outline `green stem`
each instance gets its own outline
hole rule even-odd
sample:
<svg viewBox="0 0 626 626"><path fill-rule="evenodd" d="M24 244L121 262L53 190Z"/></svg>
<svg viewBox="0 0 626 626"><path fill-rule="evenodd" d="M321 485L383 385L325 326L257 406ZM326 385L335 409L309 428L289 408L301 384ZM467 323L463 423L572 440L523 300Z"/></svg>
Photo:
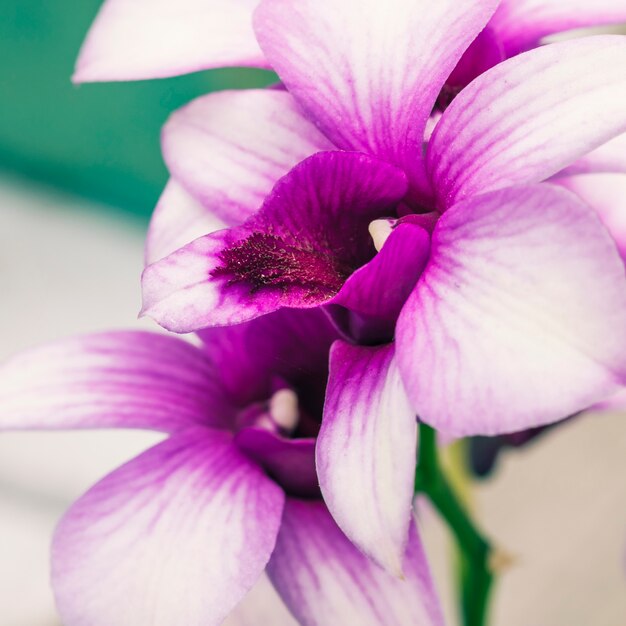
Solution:
<svg viewBox="0 0 626 626"><path fill-rule="evenodd" d="M449 527L456 540L461 559L461 606L464 626L485 626L487 617L487 607L493 576L489 566L491 548L488 542L476 528L443 473L439 461L435 430L424 424L420 424L419 459L416 475L416 492L422 492L428 497Z"/></svg>

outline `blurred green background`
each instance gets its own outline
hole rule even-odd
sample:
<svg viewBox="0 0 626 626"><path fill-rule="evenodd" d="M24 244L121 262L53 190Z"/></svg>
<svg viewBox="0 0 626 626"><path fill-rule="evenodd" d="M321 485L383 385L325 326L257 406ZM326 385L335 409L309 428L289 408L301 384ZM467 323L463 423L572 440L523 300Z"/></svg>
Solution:
<svg viewBox="0 0 626 626"><path fill-rule="evenodd" d="M38 180L108 204L112 207L147 219L167 178L167 172L160 156L159 131L169 113L198 95L216 90L267 85L275 79L272 73L247 69L214 70L171 79L120 83L72 85L69 79L81 44L102 0L0 0L0 171Z"/></svg>

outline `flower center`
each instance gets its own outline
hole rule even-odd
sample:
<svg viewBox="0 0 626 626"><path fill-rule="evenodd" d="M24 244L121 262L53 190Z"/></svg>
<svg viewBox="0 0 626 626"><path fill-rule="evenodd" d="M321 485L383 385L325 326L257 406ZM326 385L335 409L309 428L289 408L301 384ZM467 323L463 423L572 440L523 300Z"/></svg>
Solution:
<svg viewBox="0 0 626 626"><path fill-rule="evenodd" d="M377 252L379 252L390 235L397 220L393 219L378 219L371 222L368 227L369 232Z"/></svg>
<svg viewBox="0 0 626 626"><path fill-rule="evenodd" d="M286 437L292 437L299 425L301 418L298 395L292 388L284 387L274 392L269 400L251 405L241 412L238 419L237 430L242 430L246 428L261 428Z"/></svg>
<svg viewBox="0 0 626 626"><path fill-rule="evenodd" d="M291 433L297 428L300 417L298 402L298 396L294 390L287 388L283 388L274 393L269 402L269 415L274 424L282 431L286 433Z"/></svg>
<svg viewBox="0 0 626 626"><path fill-rule="evenodd" d="M340 266L331 251L313 247L304 242L288 242L274 234L259 232L254 233L221 252L220 257L223 265L215 269L210 275L229 277L229 284L248 283L253 293L265 287L275 287L285 290L297 287L305 290L305 297L314 300L324 300L338 292L351 270Z"/></svg>

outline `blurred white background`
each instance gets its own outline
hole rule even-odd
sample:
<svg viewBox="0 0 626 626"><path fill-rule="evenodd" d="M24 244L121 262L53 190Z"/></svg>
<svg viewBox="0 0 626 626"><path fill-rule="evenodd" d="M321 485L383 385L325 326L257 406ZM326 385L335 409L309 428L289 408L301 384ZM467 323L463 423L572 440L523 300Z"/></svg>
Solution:
<svg viewBox="0 0 626 626"><path fill-rule="evenodd" d="M477 516L496 542L514 556L514 563L502 576L495 587L492 626L617 626L626 623L626 600L624 572L626 537L626 420L622 415L590 416L569 422L522 451L508 452L495 477L477 486L475 502ZM94 207L54 192L0 180L0 291L2 298L0 333L0 355L2 359L23 348L79 332L109 328L150 327L150 321L137 322L144 231L138 225L100 207ZM48 582L48 545L54 525L69 503L104 473L159 439L158 435L135 432L98 432L84 433L54 433L0 434L0 626L58 626ZM427 510L423 516L425 539L445 601L450 626L456 624L449 586L449 554L445 532L434 515Z"/></svg>

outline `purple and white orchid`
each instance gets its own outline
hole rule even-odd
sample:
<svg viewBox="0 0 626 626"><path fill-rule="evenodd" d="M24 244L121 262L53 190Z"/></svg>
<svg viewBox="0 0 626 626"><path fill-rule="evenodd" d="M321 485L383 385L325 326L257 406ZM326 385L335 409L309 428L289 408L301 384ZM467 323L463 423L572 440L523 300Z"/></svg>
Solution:
<svg viewBox="0 0 626 626"><path fill-rule="evenodd" d="M53 543L53 585L62 619L71 626L134 626L138 624L202 626L223 623L238 626L251 614L258 620L257 603L268 605L270 623L290 626L296 623L318 626L339 623L442 626L442 619L417 531L414 524L401 565L404 579L389 574L363 556L339 530L320 497L314 462L314 449L327 375L328 350L337 333L320 311L282 311L242 325L202 332L199 348L176 337L143 332L110 332L71 339L18 355L0 369L0 429L142 428L166 432L168 438L103 479L73 505L58 526ZM265 569L278 595L272 592L263 578ZM235 608L256 584L263 586Z"/></svg>
<svg viewBox="0 0 626 626"><path fill-rule="evenodd" d="M282 81L280 88L211 94L174 113L163 132L164 156L172 176L153 217L147 242L143 311L171 332L198 332L199 346L168 335L122 332L86 336L24 353L0 368L0 429L143 428L165 432L166 439L106 477L73 505L58 527L53 543L53 581L61 616L70 626L205 626L259 622L258 594L271 603L267 619L278 625L325 626L338 623L441 626L443 621L413 516L418 419L451 436L507 433L551 423L623 390L626 375L626 231L605 181L622 189L625 172L626 37L601 36L537 47L544 36L569 29L626 20L622 1L538 0L345 0L154 0L107 0L78 59L75 81L151 78L228 65L272 68Z"/></svg>
<svg viewBox="0 0 626 626"><path fill-rule="evenodd" d="M194 140L189 127L199 118L187 111L175 116L164 134L165 155L176 179L218 208L221 219L244 223L203 237L147 268L144 277L144 311L171 330L185 332L212 325L239 322L278 308L340 304L353 313L349 323L380 320L383 336L402 309L395 331L398 364L413 407L424 421L457 435L511 431L553 421L600 400L619 386L624 365L615 335L601 339L609 326L619 335L625 314L623 266L613 243L593 211L574 196L544 181L626 129L621 102L626 92L626 79L606 69L626 55L626 40L618 36L602 36L555 44L520 55L489 70L466 88L443 113L423 154L422 138L431 111L449 71L491 15L485 4L466 3L465 13L392 14L377 40L377 24L364 8L351 26L362 37L334 37L331 28L338 11L323 2L297 4L268 0L257 11L257 36L290 92L260 91L207 97L191 105L204 118ZM236 109L239 104L265 118L260 136L273 132L274 142L266 149L251 133L245 146L235 132L229 137L229 115L218 116L218 110ZM468 35L422 49L423 36L407 48L407 41L418 26L427 32L440 33L447 18ZM212 153L221 142L225 161L235 160L229 181L214 182L226 166L218 163L203 185L206 157L195 158L203 138ZM318 127L337 150L314 154L282 176L258 210L253 204L297 156L326 147L313 127ZM287 122L266 127L282 105ZM238 186L238 178L258 165L257 176ZM584 123L593 107L602 108L603 118ZM299 128L306 128L302 142L293 141ZM395 54L388 41L400 42Z"/></svg>
<svg viewBox="0 0 626 626"><path fill-rule="evenodd" d="M593 208L550 180L589 154L581 168L602 170L607 159L593 158L593 151L626 130L626 76L609 68L626 66L626 40L618 36L600 36L555 44L521 54L486 71L448 103L424 149L427 122L454 67L491 17L499 2L422 4L397 0L394 12L373 3L314 1L263 0L255 14L256 34L262 49L288 90L209 95L175 116L164 132L165 156L176 181L159 206L150 238L166 244L165 223L174 223L173 213L181 215L178 202L168 207L172 193L205 200L231 228L205 235L148 267L144 274L144 311L170 330L185 332L209 326L236 323L285 307L306 308L324 305L348 337L373 346L338 343L332 352L326 407L316 455L323 498L344 533L370 557L395 572L404 554L410 519L400 513L409 507L416 456L405 442L415 440L415 417L452 435L508 433L552 422L592 405L620 389L626 375L626 286L624 267L614 242ZM255 111L259 131L243 134L229 123ZM195 229L206 214L192 199L185 202ZM366 522L354 519L353 510L364 510ZM295 159L312 154L288 171ZM152 259L162 255L149 244ZM207 159L219 152L216 167Z"/></svg>

